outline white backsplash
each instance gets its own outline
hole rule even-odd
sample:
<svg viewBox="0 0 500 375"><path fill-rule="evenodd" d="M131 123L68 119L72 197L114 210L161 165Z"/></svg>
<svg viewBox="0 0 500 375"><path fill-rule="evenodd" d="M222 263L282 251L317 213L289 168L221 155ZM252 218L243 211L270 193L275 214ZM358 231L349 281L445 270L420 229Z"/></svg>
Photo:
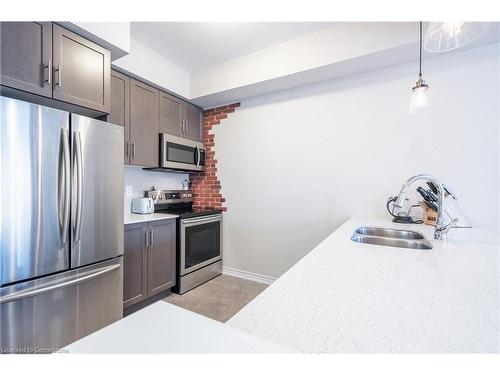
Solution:
<svg viewBox="0 0 500 375"><path fill-rule="evenodd" d="M153 186L158 189L182 189L182 180L189 179L189 175L182 173L172 173L148 171L142 169L142 167L132 166L124 166L124 213L126 214L130 212L131 208L131 202L133 197L144 197L144 190L149 190ZM132 191L131 194L127 194L127 187L130 186Z"/></svg>

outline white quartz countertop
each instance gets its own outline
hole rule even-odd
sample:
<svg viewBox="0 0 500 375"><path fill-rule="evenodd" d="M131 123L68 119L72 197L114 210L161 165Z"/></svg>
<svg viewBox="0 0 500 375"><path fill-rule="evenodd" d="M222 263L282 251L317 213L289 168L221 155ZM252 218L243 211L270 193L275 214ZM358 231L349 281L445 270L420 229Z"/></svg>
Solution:
<svg viewBox="0 0 500 375"><path fill-rule="evenodd" d="M157 353L266 353L293 352L293 350L265 339L259 338L251 334L181 308L163 301L159 301L77 341L62 349L62 352L77 353L136 353L140 354Z"/></svg>
<svg viewBox="0 0 500 375"><path fill-rule="evenodd" d="M142 214L126 213L124 216L124 223L125 225L152 221L170 219L174 219L178 217L178 215L162 213Z"/></svg>
<svg viewBox="0 0 500 375"><path fill-rule="evenodd" d="M305 352L499 352L499 248L496 234L478 229L451 229L448 242L432 240L433 228L428 226L394 224L389 220L372 220L350 219L333 233L232 318L227 324L254 334ZM433 243L433 250L415 250L355 243L350 238L355 229L364 225L415 229L421 232Z"/></svg>

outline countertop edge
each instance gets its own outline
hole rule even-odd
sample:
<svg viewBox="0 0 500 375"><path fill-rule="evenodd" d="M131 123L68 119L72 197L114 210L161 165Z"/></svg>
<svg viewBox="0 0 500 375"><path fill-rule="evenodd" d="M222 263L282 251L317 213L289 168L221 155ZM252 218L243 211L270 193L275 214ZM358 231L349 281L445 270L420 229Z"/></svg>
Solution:
<svg viewBox="0 0 500 375"><path fill-rule="evenodd" d="M180 215L168 214L164 213L142 214L135 214L132 213L124 215L124 225L136 224L154 221L165 220L170 220L177 219Z"/></svg>

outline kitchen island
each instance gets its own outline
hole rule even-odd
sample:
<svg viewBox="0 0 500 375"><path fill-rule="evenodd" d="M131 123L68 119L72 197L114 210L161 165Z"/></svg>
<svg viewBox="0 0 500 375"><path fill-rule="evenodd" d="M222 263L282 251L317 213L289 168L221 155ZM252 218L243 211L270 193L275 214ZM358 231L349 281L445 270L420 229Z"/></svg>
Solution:
<svg viewBox="0 0 500 375"><path fill-rule="evenodd" d="M271 342L253 335L163 301L159 301L71 344L61 350L62 353L137 354L207 353L280 353L293 351L285 346Z"/></svg>
<svg viewBox="0 0 500 375"><path fill-rule="evenodd" d="M388 220L349 219L333 233L232 318L227 324L304 352L403 352L422 353L445 352L499 352L499 251L496 233L478 229L451 229L447 242L433 240L433 227L422 225L397 225ZM433 244L433 250L417 250L356 243L350 240L354 231L360 226L372 226L418 230Z"/></svg>

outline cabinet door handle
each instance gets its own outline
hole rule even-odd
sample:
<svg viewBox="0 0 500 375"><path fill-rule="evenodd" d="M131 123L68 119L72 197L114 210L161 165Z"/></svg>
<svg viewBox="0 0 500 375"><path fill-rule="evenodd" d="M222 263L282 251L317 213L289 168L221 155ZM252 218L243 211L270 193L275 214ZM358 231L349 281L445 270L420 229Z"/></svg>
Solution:
<svg viewBox="0 0 500 375"><path fill-rule="evenodd" d="M125 155L128 159L129 151L129 142L127 142L129 141L125 142Z"/></svg>
<svg viewBox="0 0 500 375"><path fill-rule="evenodd" d="M147 247L148 247L148 233L147 229L144 233L144 246Z"/></svg>
<svg viewBox="0 0 500 375"><path fill-rule="evenodd" d="M181 133L184 133L184 126L185 122L186 121L182 120L181 131Z"/></svg>
<svg viewBox="0 0 500 375"><path fill-rule="evenodd" d="M154 230L150 230L150 247L152 247L154 242L153 231Z"/></svg>
<svg viewBox="0 0 500 375"><path fill-rule="evenodd" d="M186 133L190 132L189 131L189 122L190 121L186 120Z"/></svg>
<svg viewBox="0 0 500 375"><path fill-rule="evenodd" d="M61 66L59 65L55 68L54 69L54 73L57 73L57 82L55 82L55 86L63 87L62 86L62 81L61 70Z"/></svg>
<svg viewBox="0 0 500 375"><path fill-rule="evenodd" d="M132 150L131 151L131 156L133 160L135 156L135 142L132 142L131 146Z"/></svg>
<svg viewBox="0 0 500 375"><path fill-rule="evenodd" d="M52 62L49 58L48 63L43 65L45 71L46 68L47 70L47 79L44 79L43 83L48 83L49 86L53 85L52 84Z"/></svg>

